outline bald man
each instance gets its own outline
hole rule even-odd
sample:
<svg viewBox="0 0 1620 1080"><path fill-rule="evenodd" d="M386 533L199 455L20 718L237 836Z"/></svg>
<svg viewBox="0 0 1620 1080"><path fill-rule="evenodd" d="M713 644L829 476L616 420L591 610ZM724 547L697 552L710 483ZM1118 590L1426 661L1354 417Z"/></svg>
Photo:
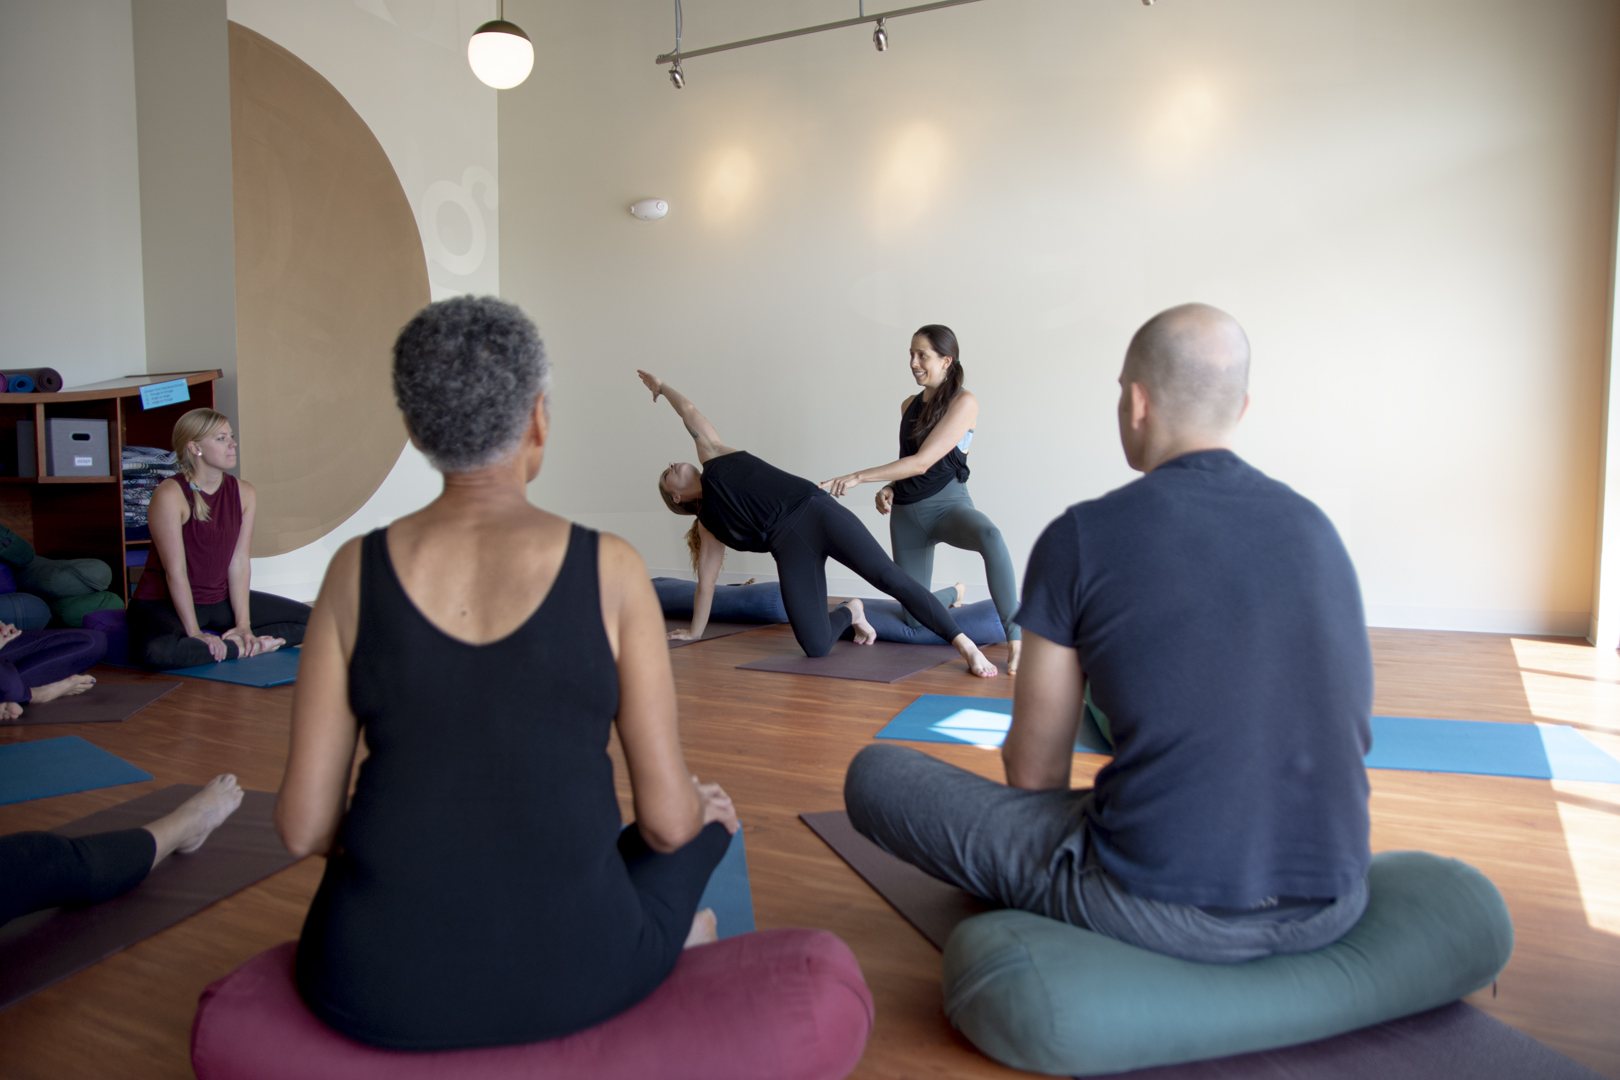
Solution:
<svg viewBox="0 0 1620 1080"><path fill-rule="evenodd" d="M1373 678L1359 588L1351 562L1331 523L1314 504L1240 460L1230 447L1247 403L1249 341L1233 318L1207 305L1185 305L1158 314L1130 342L1120 380L1118 424L1126 460L1145 476L1100 498L1072 506L1047 528L1031 553L1019 615L1026 642L1004 749L1005 786L905 748L881 743L860 752L846 777L846 803L854 826L890 852L991 901L1060 919L1157 952L1201 962L1234 962L1322 948L1350 930L1366 907L1369 854L1366 774ZM1116 749L1091 789L1070 790L1075 736L1087 708Z"/></svg>

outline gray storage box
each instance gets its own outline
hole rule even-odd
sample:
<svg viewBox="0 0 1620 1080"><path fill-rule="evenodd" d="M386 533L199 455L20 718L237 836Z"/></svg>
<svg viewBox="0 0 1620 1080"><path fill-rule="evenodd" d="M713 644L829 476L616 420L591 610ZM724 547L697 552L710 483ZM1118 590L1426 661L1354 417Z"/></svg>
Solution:
<svg viewBox="0 0 1620 1080"><path fill-rule="evenodd" d="M108 425L106 420L61 418L48 418L46 422L47 430L47 476L110 476Z"/></svg>

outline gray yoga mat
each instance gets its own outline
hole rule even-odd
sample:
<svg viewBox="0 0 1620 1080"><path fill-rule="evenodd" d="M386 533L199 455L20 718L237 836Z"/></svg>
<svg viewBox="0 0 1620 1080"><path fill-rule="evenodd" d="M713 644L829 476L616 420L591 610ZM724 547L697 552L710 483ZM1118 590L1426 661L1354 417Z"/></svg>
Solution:
<svg viewBox="0 0 1620 1080"><path fill-rule="evenodd" d="M82 694L61 698L41 704L25 704L21 718L9 721L0 720L0 726L108 722L121 722L183 684L176 682L137 682L117 683L99 682L96 686Z"/></svg>
<svg viewBox="0 0 1620 1080"><path fill-rule="evenodd" d="M272 822L275 794L248 790L240 807L195 853L170 855L138 887L119 897L81 910L51 909L16 918L0 928L0 1008L4 1008L123 949L157 933L298 861L280 843ZM174 785L61 826L53 832L72 837L139 827L169 812L201 788L195 785Z"/></svg>
<svg viewBox="0 0 1620 1080"><path fill-rule="evenodd" d="M826 657L810 658L799 652L783 654L737 666L743 670L809 675L885 683L892 683L960 657L956 649L950 646L911 645L881 642L865 646L839 640Z"/></svg>
<svg viewBox="0 0 1620 1080"><path fill-rule="evenodd" d="M689 640L668 640L669 648L674 648L757 629L766 624L710 621L706 626L701 638ZM681 629L685 630L690 628L690 620L672 619L666 618L666 631Z"/></svg>
<svg viewBox="0 0 1620 1080"><path fill-rule="evenodd" d="M1434 1010L1311 1043L1226 1058L1113 1074L1138 1080L1599 1080L1598 1074L1466 1003L1456 1002ZM900 914L940 950L959 922L995 907L888 854L852 828L845 810L800 814L801 820Z"/></svg>

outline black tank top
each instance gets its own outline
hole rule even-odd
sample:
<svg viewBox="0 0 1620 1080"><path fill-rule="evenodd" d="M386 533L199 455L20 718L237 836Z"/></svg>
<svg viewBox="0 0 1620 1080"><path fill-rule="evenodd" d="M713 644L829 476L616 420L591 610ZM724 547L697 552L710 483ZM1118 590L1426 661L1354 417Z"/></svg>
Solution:
<svg viewBox="0 0 1620 1080"><path fill-rule="evenodd" d="M964 484L969 479L970 473L963 444L955 446L924 473L893 482L894 502L903 505L919 502L936 494L954 479ZM917 418L924 404L922 394L918 393L902 417L899 434L900 458L908 457L917 453L923 440L915 437L913 433ZM972 435L971 430L962 443L967 443Z"/></svg>
<svg viewBox="0 0 1620 1080"><path fill-rule="evenodd" d="M779 469L744 451L735 451L710 460L704 467L701 479L703 494L699 520L717 539L734 550L760 552L770 551L779 532L791 524L797 510L815 496L825 494L812 482Z"/></svg>
<svg viewBox="0 0 1620 1080"><path fill-rule="evenodd" d="M619 698L616 666L600 615L596 532L574 525L556 582L533 615L507 638L476 647L451 638L427 620L404 593L388 555L385 530L374 531L363 541L358 634L349 670L349 700L371 750L306 922L298 949L297 980L305 1001L330 1027L367 1043L401 1049L434 1049L520 1043L567 1035L623 1011L657 987L677 959L655 941L616 847L621 822L607 745Z"/></svg>

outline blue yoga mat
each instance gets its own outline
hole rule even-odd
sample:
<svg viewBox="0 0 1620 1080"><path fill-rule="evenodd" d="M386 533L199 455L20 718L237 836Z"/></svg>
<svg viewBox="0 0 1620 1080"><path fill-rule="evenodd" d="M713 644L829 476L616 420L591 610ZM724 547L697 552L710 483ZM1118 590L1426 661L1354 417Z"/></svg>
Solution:
<svg viewBox="0 0 1620 1080"><path fill-rule="evenodd" d="M1373 748L1365 760L1368 768L1620 783L1620 764L1573 727L1549 723L1523 724L1405 717L1372 716ZM892 740L966 744L989 748L1000 747L1011 721L1011 700L941 695L922 695L887 724L875 737ZM1076 751L1111 754L1089 710L1076 741Z"/></svg>
<svg viewBox="0 0 1620 1080"><path fill-rule="evenodd" d="M297 646L257 656L165 671L165 675L176 675L264 688L289 684L297 680L299 650Z"/></svg>
<svg viewBox="0 0 1620 1080"><path fill-rule="evenodd" d="M106 787L152 780L152 775L75 735L0 745L0 805Z"/></svg>
<svg viewBox="0 0 1620 1080"><path fill-rule="evenodd" d="M717 916L718 935L722 939L754 931L755 924L743 833L740 828L732 837L725 855L711 876L698 905L699 910L711 907Z"/></svg>

